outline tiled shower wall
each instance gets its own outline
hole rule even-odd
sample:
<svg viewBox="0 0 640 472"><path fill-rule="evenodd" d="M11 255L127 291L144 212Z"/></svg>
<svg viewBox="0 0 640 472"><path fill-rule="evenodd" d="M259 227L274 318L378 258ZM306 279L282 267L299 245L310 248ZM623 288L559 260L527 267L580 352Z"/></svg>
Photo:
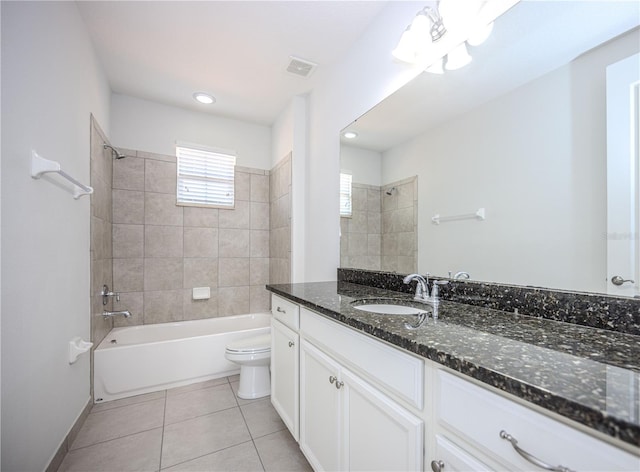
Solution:
<svg viewBox="0 0 640 472"><path fill-rule="evenodd" d="M340 267L406 273L416 272L417 265L417 177L415 176L388 184L382 187L357 183L352 183L352 217L341 217Z"/></svg>
<svg viewBox="0 0 640 472"><path fill-rule="evenodd" d="M270 284L291 283L291 197L292 175L291 169L292 161L292 154L290 153L279 161L270 174L270 227L271 231L270 244Z"/></svg>
<svg viewBox="0 0 640 472"><path fill-rule="evenodd" d="M102 298L99 294L103 284L107 284L111 289L113 285L112 268L112 191L111 185L112 177L112 159L111 151L103 149L103 144L107 141L101 129L92 116L90 120L90 185L95 189L90 198L91 204L91 220L90 224L91 232L90 250L91 254L91 291L90 295L91 309L91 340L96 347L112 327L112 321L103 319L102 315L103 309L112 310L111 300L106 306L102 306Z"/></svg>
<svg viewBox="0 0 640 472"><path fill-rule="evenodd" d="M115 326L156 323L249 313L269 310L270 298L264 287L269 281L270 221L269 171L236 167L235 209L219 209L177 206L175 202L176 186L176 157L139 151L122 150L128 157L113 162L113 289L121 293L119 303L113 303L116 310L129 309L133 315L130 319L116 318ZM193 287L210 287L212 297L207 300L192 300Z"/></svg>
<svg viewBox="0 0 640 472"><path fill-rule="evenodd" d="M353 182L352 187L352 217L341 217L341 239L340 243L341 259L341 267L361 268L371 270L380 270L381 266L381 190L379 186L368 185Z"/></svg>

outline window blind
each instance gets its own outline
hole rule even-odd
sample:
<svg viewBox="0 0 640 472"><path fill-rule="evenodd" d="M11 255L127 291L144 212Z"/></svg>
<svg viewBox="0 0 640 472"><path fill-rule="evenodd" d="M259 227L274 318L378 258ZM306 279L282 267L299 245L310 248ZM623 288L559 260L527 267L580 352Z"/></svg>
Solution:
<svg viewBox="0 0 640 472"><path fill-rule="evenodd" d="M352 217L352 175L347 173L340 173L340 216L347 217Z"/></svg>
<svg viewBox="0 0 640 472"><path fill-rule="evenodd" d="M185 205L207 205L221 207L234 207L234 174L236 157L233 155L193 148L177 146L176 150L177 162L177 203Z"/></svg>

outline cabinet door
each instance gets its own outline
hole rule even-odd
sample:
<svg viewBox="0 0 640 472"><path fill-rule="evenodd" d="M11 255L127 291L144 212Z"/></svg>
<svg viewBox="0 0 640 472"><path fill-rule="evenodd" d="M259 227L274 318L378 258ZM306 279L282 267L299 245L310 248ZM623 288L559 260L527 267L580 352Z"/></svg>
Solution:
<svg viewBox="0 0 640 472"><path fill-rule="evenodd" d="M340 462L341 439L340 426L341 395L335 384L339 376L339 365L307 341L301 340L300 375L300 447L315 471L335 471L344 470Z"/></svg>
<svg viewBox="0 0 640 472"><path fill-rule="evenodd" d="M271 374L271 402L296 441L299 440L299 335L280 322L274 319L272 323Z"/></svg>
<svg viewBox="0 0 640 472"><path fill-rule="evenodd" d="M343 370L341 375L342 387L344 397L343 414L344 447L343 458L344 470L357 471L421 471L423 462L423 421L416 417L375 388L347 370Z"/></svg>

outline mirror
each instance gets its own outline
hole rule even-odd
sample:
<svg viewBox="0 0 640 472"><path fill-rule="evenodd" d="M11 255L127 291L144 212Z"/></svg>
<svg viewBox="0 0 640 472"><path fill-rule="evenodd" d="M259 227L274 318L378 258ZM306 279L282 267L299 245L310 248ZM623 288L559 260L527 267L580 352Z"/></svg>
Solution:
<svg viewBox="0 0 640 472"><path fill-rule="evenodd" d="M341 169L352 172L354 213L364 199L375 230L376 217L372 215L378 193L382 210L387 190L410 178L415 183L415 258L417 271L443 276L465 270L472 280L631 296L639 294L639 274L616 274L635 283L626 283L623 292L616 292L607 269L607 245L621 236L607 231L607 138L606 83L607 67L640 51L640 4L626 1L575 1L571 2L520 2L496 21L492 35L483 45L469 49L474 61L464 68L439 75L423 73L346 128L359 134L354 140L341 139ZM362 232L364 222L341 217L341 267L375 269L376 258L369 248L376 243L376 233L353 237L353 227ZM635 230L624 234L638 259L638 192L635 188ZM409 259L395 259L396 269L385 268L380 231L379 269L410 273ZM408 198L398 193L395 200L406 202ZM404 250L411 238L404 235Z"/></svg>

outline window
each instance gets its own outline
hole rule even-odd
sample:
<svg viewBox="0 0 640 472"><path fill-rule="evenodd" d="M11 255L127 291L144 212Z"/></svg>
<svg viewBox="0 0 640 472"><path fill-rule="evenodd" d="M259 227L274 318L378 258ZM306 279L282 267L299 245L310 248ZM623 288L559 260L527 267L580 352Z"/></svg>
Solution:
<svg viewBox="0 0 640 472"><path fill-rule="evenodd" d="M348 173L344 173L340 172L340 217L352 217L352 175Z"/></svg>
<svg viewBox="0 0 640 472"><path fill-rule="evenodd" d="M203 148L180 146L176 147L177 165L177 204L187 206L211 206L223 208L234 208L234 174L236 157L232 154L219 152Z"/></svg>

